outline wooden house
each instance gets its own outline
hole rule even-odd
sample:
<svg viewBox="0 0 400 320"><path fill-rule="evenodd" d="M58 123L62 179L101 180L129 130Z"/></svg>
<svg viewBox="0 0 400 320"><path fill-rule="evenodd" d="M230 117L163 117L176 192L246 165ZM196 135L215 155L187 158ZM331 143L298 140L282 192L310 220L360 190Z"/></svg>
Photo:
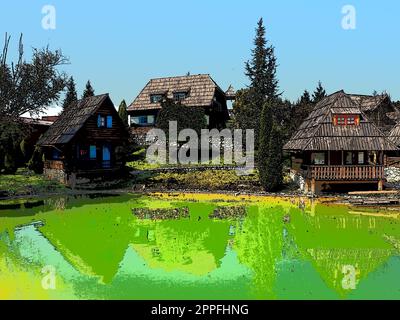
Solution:
<svg viewBox="0 0 400 320"><path fill-rule="evenodd" d="M284 149L292 154L292 168L305 179L305 191L315 193L326 190L330 190L335 184L374 184L377 189L382 190L385 178L384 169L387 153L398 150L397 146L367 117L358 103L342 90L327 97L318 103L315 108L285 145Z"/></svg>
<svg viewBox="0 0 400 320"><path fill-rule="evenodd" d="M209 128L224 128L226 122L229 118L227 107L227 99L226 94L208 74L201 74L199 75L193 75L163 78L151 79L128 108L129 121L132 132L139 135L145 134L148 130L155 127L158 113L161 108L161 100L165 97L178 101L187 106L204 108L207 122ZM233 92L229 91L229 99L233 99Z"/></svg>
<svg viewBox="0 0 400 320"><path fill-rule="evenodd" d="M64 183L73 185L79 176L94 175L98 177L104 174L114 174L125 166L124 149L128 141L128 133L113 104L108 94L104 94L80 100L71 104L50 127L38 141L38 145L42 147L45 156L44 173L48 178L56 179Z"/></svg>

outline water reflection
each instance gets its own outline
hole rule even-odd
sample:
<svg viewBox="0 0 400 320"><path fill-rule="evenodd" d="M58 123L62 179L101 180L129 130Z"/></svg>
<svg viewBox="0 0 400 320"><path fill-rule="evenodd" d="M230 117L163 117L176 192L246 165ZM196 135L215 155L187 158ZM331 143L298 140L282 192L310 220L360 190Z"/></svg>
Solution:
<svg viewBox="0 0 400 320"><path fill-rule="evenodd" d="M101 198L94 196L87 198L79 196L47 199L33 205L3 208L0 215L0 283L17 286L17 282L10 279L11 269L19 276L30 277L39 285L42 266L55 265L62 288L58 296L73 298L133 298L154 299L171 298L259 299L288 298L347 298L368 296L371 282L378 293L380 288L371 275L384 273L388 262L399 254L400 232L397 215L373 210L358 211L342 205L326 204L301 198L283 199L275 198L249 201L245 207L225 201L183 201L178 198L162 199L128 195ZM173 217L173 219L146 219L146 214L134 215L149 211ZM355 287L345 285L347 270L354 270ZM18 282L19 293L30 288ZM38 286L36 293L39 297L46 297ZM393 297L400 297L398 288L391 293ZM176 214L184 212L184 217L180 218ZM400 276L396 269L392 276Z"/></svg>

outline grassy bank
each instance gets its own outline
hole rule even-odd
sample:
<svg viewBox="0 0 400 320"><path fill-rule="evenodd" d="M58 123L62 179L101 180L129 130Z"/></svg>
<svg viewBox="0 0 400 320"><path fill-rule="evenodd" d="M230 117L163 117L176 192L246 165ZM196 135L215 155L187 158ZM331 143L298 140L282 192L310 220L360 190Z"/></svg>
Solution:
<svg viewBox="0 0 400 320"><path fill-rule="evenodd" d="M0 197L7 197L19 195L33 195L64 191L66 187L54 181L49 180L45 179L42 175L36 174L29 170L20 168L14 175L0 175Z"/></svg>

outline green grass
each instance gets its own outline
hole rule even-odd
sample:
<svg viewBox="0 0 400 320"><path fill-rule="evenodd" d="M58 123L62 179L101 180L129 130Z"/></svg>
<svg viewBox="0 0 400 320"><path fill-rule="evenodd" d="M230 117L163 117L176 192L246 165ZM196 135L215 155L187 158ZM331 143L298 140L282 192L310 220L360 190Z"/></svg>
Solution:
<svg viewBox="0 0 400 320"><path fill-rule="evenodd" d="M38 194L46 192L62 191L66 187L57 182L45 179L42 175L36 174L26 169L21 168L15 173L17 174L0 175L0 192L6 192L9 196L18 195L25 195Z"/></svg>
<svg viewBox="0 0 400 320"><path fill-rule="evenodd" d="M204 171L195 171L179 173L159 173L150 178L150 181L166 185L171 184L184 188L195 189L204 189L212 191L225 189L242 185L251 186L258 186L258 174L239 176L235 170L206 170Z"/></svg>

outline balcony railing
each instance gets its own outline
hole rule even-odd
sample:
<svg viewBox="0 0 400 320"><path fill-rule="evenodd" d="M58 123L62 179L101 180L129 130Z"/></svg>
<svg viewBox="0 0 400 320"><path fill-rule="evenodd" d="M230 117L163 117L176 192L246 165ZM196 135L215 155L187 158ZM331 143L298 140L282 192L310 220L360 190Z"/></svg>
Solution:
<svg viewBox="0 0 400 320"><path fill-rule="evenodd" d="M308 168L307 177L311 179L320 180L357 180L361 181L370 180L380 180L384 179L384 166L378 165L374 166L368 165L351 165L335 166L321 165L319 166L311 166Z"/></svg>

